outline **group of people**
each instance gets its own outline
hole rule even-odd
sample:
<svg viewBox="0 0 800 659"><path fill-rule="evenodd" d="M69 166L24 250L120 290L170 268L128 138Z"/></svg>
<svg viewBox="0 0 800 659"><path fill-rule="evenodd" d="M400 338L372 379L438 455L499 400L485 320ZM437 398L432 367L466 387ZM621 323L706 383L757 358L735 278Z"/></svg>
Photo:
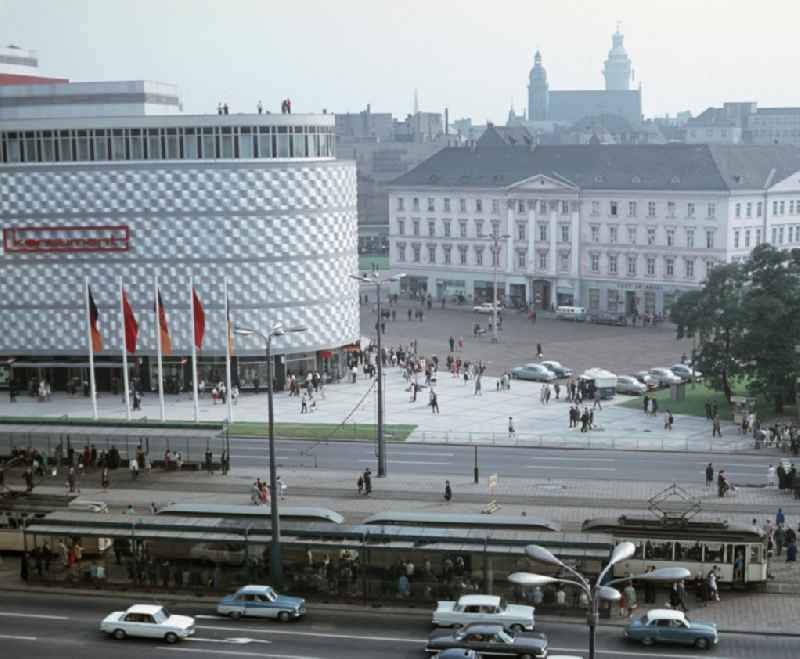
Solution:
<svg viewBox="0 0 800 659"><path fill-rule="evenodd" d="M762 527L767 541L768 552L775 556L782 556L784 547L786 549L786 562L797 562L798 550L797 546L799 527L797 533L787 522L785 514L780 507L775 516L775 520L767 519ZM756 527L758 522L754 519L752 523Z"/></svg>
<svg viewBox="0 0 800 659"><path fill-rule="evenodd" d="M258 477L251 487L251 503L255 505L267 505L270 501L271 494L269 485ZM285 500L288 491L288 487L279 474L276 478L276 483L278 494L282 500Z"/></svg>

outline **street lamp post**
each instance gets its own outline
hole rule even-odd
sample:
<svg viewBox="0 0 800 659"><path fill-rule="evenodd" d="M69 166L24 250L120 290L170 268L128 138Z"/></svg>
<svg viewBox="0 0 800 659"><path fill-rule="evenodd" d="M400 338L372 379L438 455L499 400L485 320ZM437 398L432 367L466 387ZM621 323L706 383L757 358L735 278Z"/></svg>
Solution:
<svg viewBox="0 0 800 659"><path fill-rule="evenodd" d="M493 265L493 325L492 342L496 343L499 341L497 325L497 307L498 303L497 294L497 274L499 262L499 245L500 241L510 238L509 234L498 235L495 230L487 236L479 236L493 242L493 255L492 259Z"/></svg>
<svg viewBox="0 0 800 659"><path fill-rule="evenodd" d="M285 327L281 322L272 325L269 331L266 335L254 329L245 327L234 327L234 333L245 336L259 336L265 343L268 374L268 440L271 529L271 559L270 563L272 586L277 589L282 589L282 571L280 525L278 506L278 499L279 495L276 470L274 430L273 389L273 372L271 350L271 342L273 338L283 336L288 333L306 332L306 327L302 326Z"/></svg>
<svg viewBox="0 0 800 659"><path fill-rule="evenodd" d="M621 599L621 593L610 585L613 584L633 580L664 582L673 582L689 578L692 574L688 569L679 567L657 569L641 574L603 582L607 574L616 564L629 558L635 553L635 546L630 542L622 542L614 548L608 564L600 574L594 586L581 574L561 561L545 548L537 545L529 545L526 549L526 554L532 559L545 564L556 566L571 573L576 579L565 579L524 572L512 573L508 578L512 583L525 586L536 586L554 583L564 583L577 587L586 594L589 604L587 615L587 622L589 629L589 659L596 659L596 629L599 617L599 603L601 599L608 601L617 601Z"/></svg>
<svg viewBox="0 0 800 659"><path fill-rule="evenodd" d="M377 411L378 477L386 477L386 457L384 431L382 357L381 328L382 317L381 310L381 289L384 284L400 280L405 276L404 272L384 279L379 277L377 272L373 272L372 276L350 275L354 279L366 284L375 286L377 299L377 320L376 324L378 357L377 358L377 376L378 380L377 391L378 400Z"/></svg>

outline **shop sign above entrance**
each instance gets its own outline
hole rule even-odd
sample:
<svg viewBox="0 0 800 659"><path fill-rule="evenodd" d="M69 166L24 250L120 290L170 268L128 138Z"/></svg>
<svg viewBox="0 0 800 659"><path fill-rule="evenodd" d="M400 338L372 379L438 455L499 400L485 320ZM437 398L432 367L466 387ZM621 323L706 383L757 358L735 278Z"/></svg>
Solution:
<svg viewBox="0 0 800 659"><path fill-rule="evenodd" d="M125 252L130 250L130 228L126 225L114 226L72 226L50 227L16 227L3 229L3 248L5 253L67 253L90 252Z"/></svg>

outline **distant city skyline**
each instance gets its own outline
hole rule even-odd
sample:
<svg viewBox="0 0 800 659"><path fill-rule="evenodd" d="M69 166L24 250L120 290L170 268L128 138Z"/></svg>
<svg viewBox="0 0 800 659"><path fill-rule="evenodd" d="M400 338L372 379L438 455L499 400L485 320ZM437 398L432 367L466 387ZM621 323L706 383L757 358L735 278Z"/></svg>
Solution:
<svg viewBox="0 0 800 659"><path fill-rule="evenodd" d="M98 0L0 0L0 42L36 50L43 73L78 81L144 79L178 84L186 113L213 113L220 101L229 103L232 112L254 112L259 99L272 112L279 112L280 99L292 97L295 112L359 112L367 106L402 117L411 112L418 89L420 110L442 112L447 106L451 121L461 117L504 124L511 102L519 114L527 107L526 82L537 47L544 55L551 89L603 89L602 70L619 20L634 70L633 88L642 85L643 113L650 117L690 110L694 115L726 101L756 101L761 106L800 106L800 94L790 83L800 63L800 53L793 47L800 6L788 0L766 0L757 10L734 0L710 0L702 4L689 0L636 2L629 0L610 0L604 3L542 0L534 3L496 1L491 7L475 2L430 4L411 0L402 4L372 3L344 0L334 3L303 1L281 3L235 0L223 4L209 0L113 2Z"/></svg>

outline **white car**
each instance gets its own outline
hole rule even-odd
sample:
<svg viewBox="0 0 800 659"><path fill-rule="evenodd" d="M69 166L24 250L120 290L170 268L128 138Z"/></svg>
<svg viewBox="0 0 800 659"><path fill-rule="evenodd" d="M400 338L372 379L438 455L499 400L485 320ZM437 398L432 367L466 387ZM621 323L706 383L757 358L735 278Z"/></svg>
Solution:
<svg viewBox="0 0 800 659"><path fill-rule="evenodd" d="M464 595L457 601L439 601L433 615L433 626L441 627L461 626L476 623L500 624L515 631L532 631L534 627L534 608L530 606L510 604L500 597L491 595Z"/></svg>
<svg viewBox="0 0 800 659"><path fill-rule="evenodd" d="M195 619L189 616L171 615L162 605L134 604L125 611L119 611L109 614L100 624L101 631L108 633L118 640L128 637L139 637L161 639L171 644L194 634L195 630Z"/></svg>
<svg viewBox="0 0 800 659"><path fill-rule="evenodd" d="M670 367L671 371L685 382L690 382L693 380L698 381L702 380L703 375L699 370L693 369L690 365L679 363Z"/></svg>
<svg viewBox="0 0 800 659"><path fill-rule="evenodd" d="M493 303L489 302L490 303L484 303L473 307L473 311L477 313L484 314L492 314L494 309ZM497 306L497 311L500 312L503 310L502 304L498 303Z"/></svg>
<svg viewBox="0 0 800 659"><path fill-rule="evenodd" d="M680 384L684 381L680 377L675 374L668 368L658 367L649 369L649 374L658 381L659 386L666 387L675 384Z"/></svg>

